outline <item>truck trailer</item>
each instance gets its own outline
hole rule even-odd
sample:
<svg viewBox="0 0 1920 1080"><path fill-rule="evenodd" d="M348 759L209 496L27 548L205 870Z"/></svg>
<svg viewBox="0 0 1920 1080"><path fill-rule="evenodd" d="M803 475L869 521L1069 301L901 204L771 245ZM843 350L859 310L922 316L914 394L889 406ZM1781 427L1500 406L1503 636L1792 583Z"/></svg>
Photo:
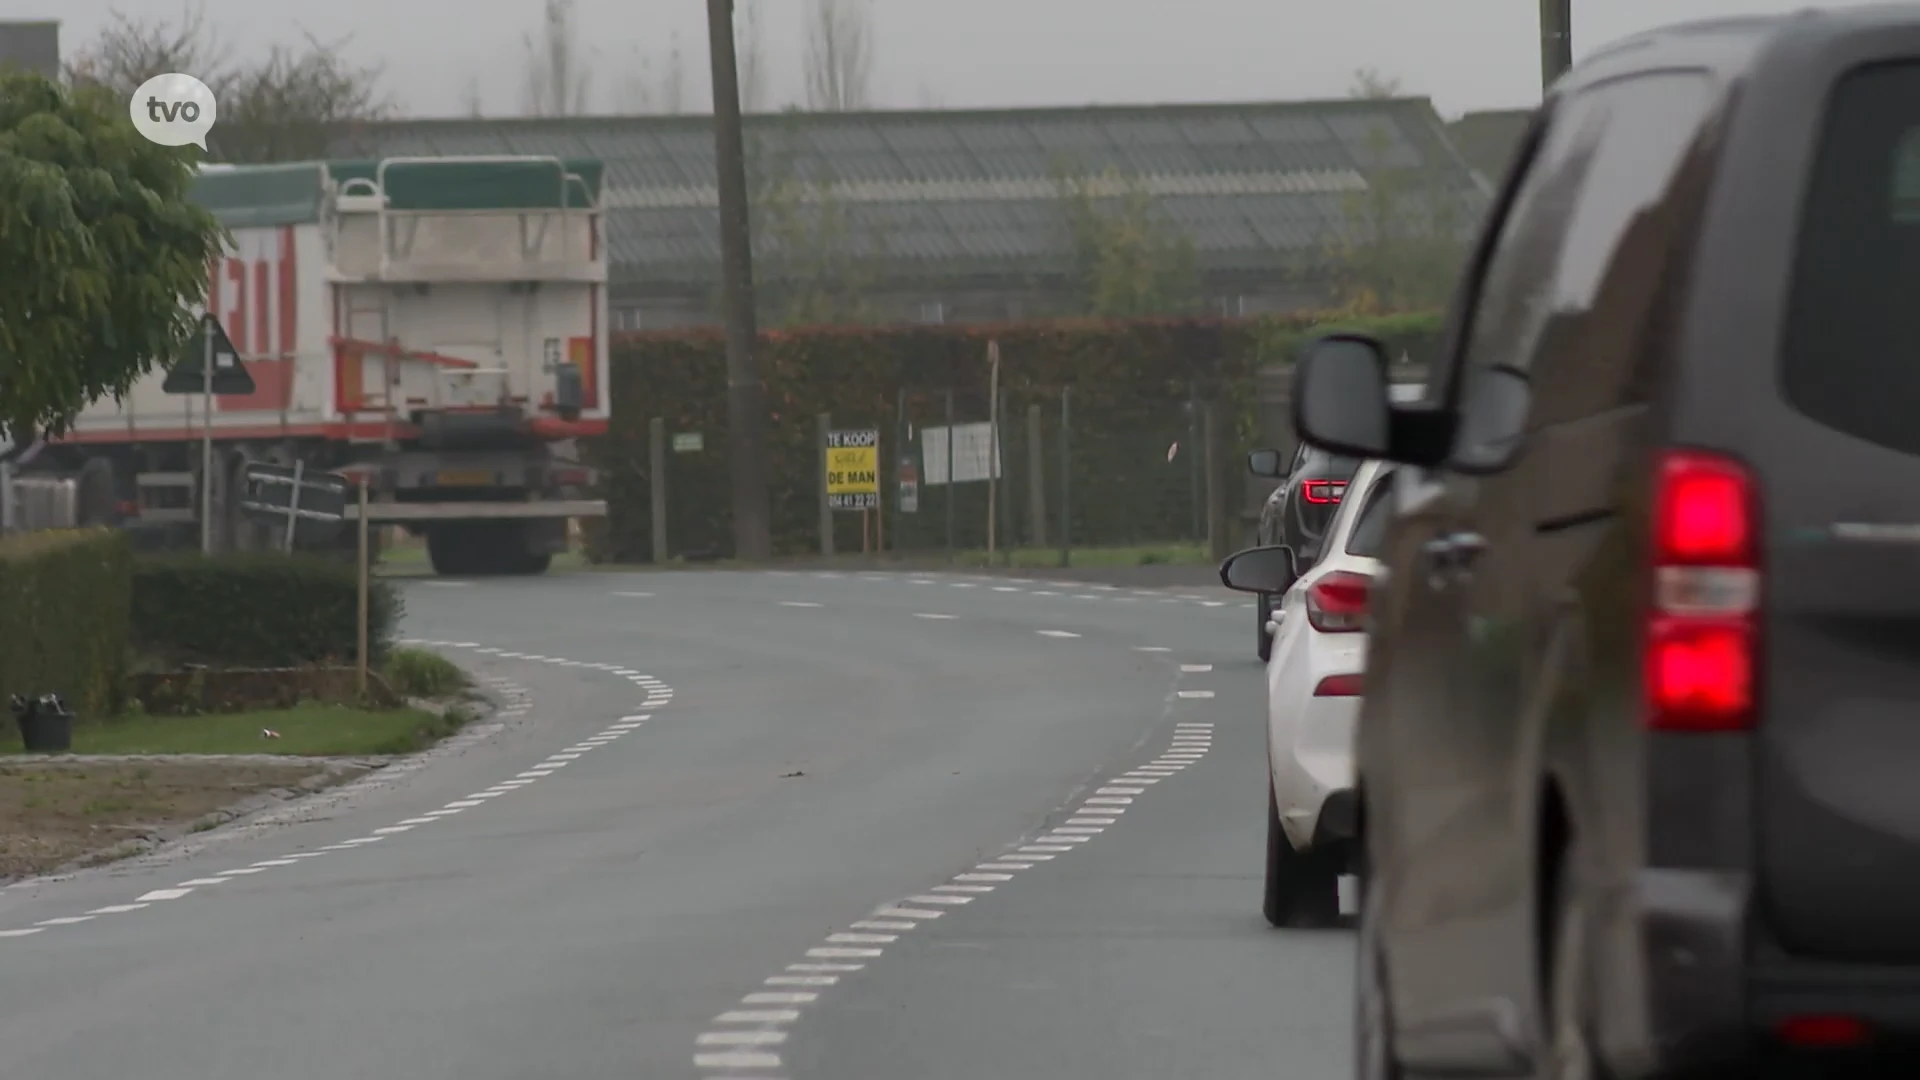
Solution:
<svg viewBox="0 0 1920 1080"><path fill-rule="evenodd" d="M579 440L605 433L608 412L607 253L601 210L602 163L545 156L487 156L203 167L193 194L231 232L231 245L210 268L209 304L254 381L254 393L213 398L211 500L202 497L203 396L164 394L162 370L143 377L124 398L90 404L65 435L40 447L18 471L24 483L72 480L77 524L126 527L146 549L199 546L202 512L210 514L214 550L248 550L278 545L279 531L252 521L238 508L246 468L256 461L338 472L367 487L370 522L397 525L424 537L433 568L442 575L538 574L566 547L568 519L605 515L604 503L588 497L595 479L580 457Z"/></svg>

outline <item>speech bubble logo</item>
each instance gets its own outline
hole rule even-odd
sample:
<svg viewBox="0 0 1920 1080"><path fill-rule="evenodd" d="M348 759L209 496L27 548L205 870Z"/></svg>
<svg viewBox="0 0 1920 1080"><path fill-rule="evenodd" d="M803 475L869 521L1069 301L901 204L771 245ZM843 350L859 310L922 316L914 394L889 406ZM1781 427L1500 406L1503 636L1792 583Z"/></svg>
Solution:
<svg viewBox="0 0 1920 1080"><path fill-rule="evenodd" d="M206 136L217 120L217 104L210 88L197 78L181 73L168 73L148 79L135 91L130 102L129 115L136 130L149 141L166 146L194 145L206 151Z"/></svg>

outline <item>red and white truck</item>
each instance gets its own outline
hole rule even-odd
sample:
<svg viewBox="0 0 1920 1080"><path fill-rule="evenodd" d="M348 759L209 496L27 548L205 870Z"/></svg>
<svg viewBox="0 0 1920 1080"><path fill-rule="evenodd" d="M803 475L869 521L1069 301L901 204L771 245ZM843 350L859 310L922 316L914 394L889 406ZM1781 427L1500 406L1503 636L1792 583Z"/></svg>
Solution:
<svg viewBox="0 0 1920 1080"><path fill-rule="evenodd" d="M214 397L211 513L216 551L268 547L276 538L239 511L240 478L250 462L268 462L341 472L369 486L370 519L423 535L439 574L539 574L566 544L568 519L604 515L604 503L585 497L594 480L578 453L578 439L604 433L608 416L607 251L600 205L602 164L540 156L392 159L203 168L194 195L232 232L232 248L211 269L210 306L256 384L252 395ZM39 449L17 472L24 479L71 478L78 522L136 529L155 546L194 546L200 543L202 396L164 394L159 370L138 382L123 401L95 401L63 437Z"/></svg>

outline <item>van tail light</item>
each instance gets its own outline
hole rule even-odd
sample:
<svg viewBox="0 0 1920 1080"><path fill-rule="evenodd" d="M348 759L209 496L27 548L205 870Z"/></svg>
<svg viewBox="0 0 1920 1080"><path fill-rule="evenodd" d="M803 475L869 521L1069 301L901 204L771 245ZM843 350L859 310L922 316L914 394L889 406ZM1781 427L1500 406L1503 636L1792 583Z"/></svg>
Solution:
<svg viewBox="0 0 1920 1080"><path fill-rule="evenodd" d="M1359 632L1363 630L1372 579L1365 575L1339 570L1321 578L1306 591L1306 609L1309 625L1317 631L1325 633Z"/></svg>
<svg viewBox="0 0 1920 1080"><path fill-rule="evenodd" d="M1757 491L1751 474L1738 461L1692 450L1663 453L1656 467L1653 503L1653 582L1643 656L1648 727L1665 731L1740 731L1752 727L1756 711L1756 674L1758 669L1760 580Z"/></svg>
<svg viewBox="0 0 1920 1080"><path fill-rule="evenodd" d="M1362 697L1362 677L1359 673L1327 676L1321 679L1314 689L1313 697Z"/></svg>
<svg viewBox="0 0 1920 1080"><path fill-rule="evenodd" d="M1301 482L1301 488L1305 501L1312 504L1321 505L1338 504L1346 486L1346 481L1319 479L1306 479Z"/></svg>
<svg viewBox="0 0 1920 1080"><path fill-rule="evenodd" d="M1791 1046L1806 1048L1835 1048L1859 1046L1867 1042L1871 1033L1865 1022L1853 1016L1830 1014L1791 1015L1779 1021L1775 1029L1780 1040Z"/></svg>

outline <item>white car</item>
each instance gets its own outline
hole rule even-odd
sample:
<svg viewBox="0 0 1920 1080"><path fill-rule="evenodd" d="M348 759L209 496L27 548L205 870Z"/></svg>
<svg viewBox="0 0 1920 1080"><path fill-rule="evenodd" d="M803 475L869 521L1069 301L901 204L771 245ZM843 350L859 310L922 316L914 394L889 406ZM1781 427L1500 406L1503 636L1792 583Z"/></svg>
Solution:
<svg viewBox="0 0 1920 1080"><path fill-rule="evenodd" d="M1366 661L1365 615L1371 583L1381 567L1376 558L1390 511L1392 465L1368 460L1355 471L1322 545L1320 558L1277 599L1272 616L1274 646L1267 666L1270 793L1264 912L1273 926L1330 924L1339 918L1338 877L1352 872L1355 832L1353 739Z"/></svg>

